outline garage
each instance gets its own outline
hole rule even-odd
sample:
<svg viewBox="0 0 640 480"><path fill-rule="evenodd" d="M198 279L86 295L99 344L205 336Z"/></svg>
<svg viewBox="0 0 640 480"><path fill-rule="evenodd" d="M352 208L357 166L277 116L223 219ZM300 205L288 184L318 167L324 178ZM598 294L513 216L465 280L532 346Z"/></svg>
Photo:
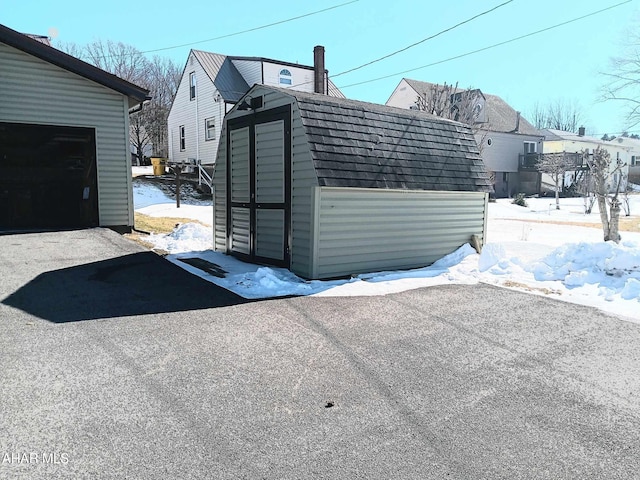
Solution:
<svg viewBox="0 0 640 480"><path fill-rule="evenodd" d="M95 130L87 128L0 122L0 202L0 228L63 228L98 226Z"/></svg>
<svg viewBox="0 0 640 480"><path fill-rule="evenodd" d="M69 55L35 39L0 25L0 143L0 230L80 228L99 226L129 232L134 223L129 136L129 114L142 108L142 103L150 99L149 91Z"/></svg>

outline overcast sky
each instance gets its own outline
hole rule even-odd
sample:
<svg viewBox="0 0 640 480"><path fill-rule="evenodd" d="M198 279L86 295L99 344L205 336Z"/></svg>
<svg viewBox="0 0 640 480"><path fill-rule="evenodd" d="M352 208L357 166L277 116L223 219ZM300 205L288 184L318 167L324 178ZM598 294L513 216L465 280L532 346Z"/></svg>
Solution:
<svg viewBox="0 0 640 480"><path fill-rule="evenodd" d="M191 48L231 55L258 56L312 65L314 45L325 45L326 65L333 80L348 98L384 104L403 77L437 83L458 83L460 87L472 87L500 96L527 117L537 100L542 104L562 99L579 103L584 111L584 122L591 134L618 133L625 129L623 105L598 102L600 88L605 80L599 73L609 68L609 58L621 52L629 28L638 29L640 5L634 0L593 16L513 42L436 65L419 68L559 24L617 4L624 0L514 0L459 27L381 61L344 75L337 74L397 51L502 4L508 0L465 0L441 2L417 0L330 0L275 2L252 0L235 1L193 0L184 2L119 0L92 2L75 0L31 1L0 0L1 23L20 32L57 36L56 40L83 45L95 39L121 41L145 51L174 47L151 54L169 57L182 66ZM253 31L216 40L203 41L335 7L329 10Z"/></svg>

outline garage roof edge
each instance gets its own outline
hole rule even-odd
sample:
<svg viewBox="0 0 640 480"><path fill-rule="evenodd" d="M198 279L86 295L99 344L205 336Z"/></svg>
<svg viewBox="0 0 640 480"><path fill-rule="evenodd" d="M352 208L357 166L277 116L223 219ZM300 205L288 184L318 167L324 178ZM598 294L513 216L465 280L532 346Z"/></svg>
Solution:
<svg viewBox="0 0 640 480"><path fill-rule="evenodd" d="M79 59L47 45L0 24L0 42L15 48L76 74L116 91L140 103L149 99L149 90L136 85Z"/></svg>

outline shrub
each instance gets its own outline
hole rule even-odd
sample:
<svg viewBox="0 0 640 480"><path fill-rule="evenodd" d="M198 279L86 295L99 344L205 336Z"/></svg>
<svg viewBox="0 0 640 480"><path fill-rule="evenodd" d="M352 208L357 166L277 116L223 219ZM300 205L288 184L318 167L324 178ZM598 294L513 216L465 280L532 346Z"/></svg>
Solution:
<svg viewBox="0 0 640 480"><path fill-rule="evenodd" d="M528 206L526 200L525 194L523 193L519 193L513 198L512 203L523 207L527 207Z"/></svg>

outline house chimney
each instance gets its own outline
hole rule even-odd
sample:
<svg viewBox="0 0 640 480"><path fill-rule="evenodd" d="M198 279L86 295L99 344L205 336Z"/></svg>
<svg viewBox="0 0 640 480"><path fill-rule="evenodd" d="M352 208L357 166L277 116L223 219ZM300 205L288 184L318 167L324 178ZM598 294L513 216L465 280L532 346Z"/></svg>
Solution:
<svg viewBox="0 0 640 480"><path fill-rule="evenodd" d="M518 133L519 131L520 120L521 116L521 112L517 111L516 114L516 123L515 127L514 132Z"/></svg>
<svg viewBox="0 0 640 480"><path fill-rule="evenodd" d="M325 69L324 46L314 46L314 92L324 94L326 94L325 87Z"/></svg>
<svg viewBox="0 0 640 480"><path fill-rule="evenodd" d="M585 135L585 127L581 126L578 131L578 136L582 136L581 137Z"/></svg>

